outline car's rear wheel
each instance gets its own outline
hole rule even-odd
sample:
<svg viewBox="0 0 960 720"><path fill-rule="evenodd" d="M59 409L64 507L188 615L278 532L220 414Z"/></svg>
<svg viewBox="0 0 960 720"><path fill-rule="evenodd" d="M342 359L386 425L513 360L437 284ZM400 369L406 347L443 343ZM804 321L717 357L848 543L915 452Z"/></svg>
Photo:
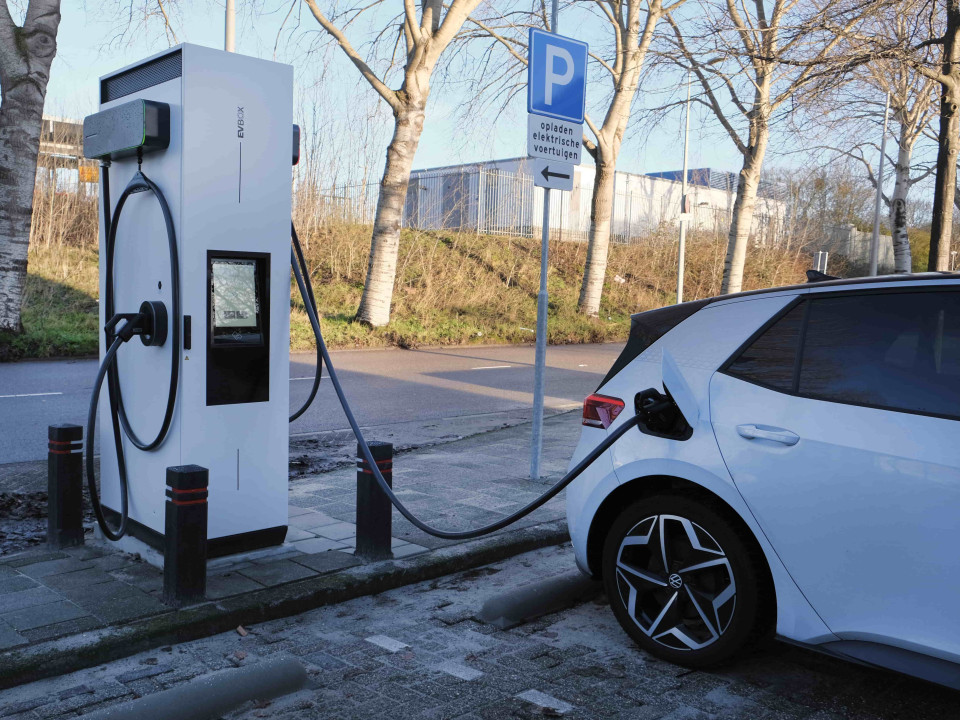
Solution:
<svg viewBox="0 0 960 720"><path fill-rule="evenodd" d="M613 524L604 544L603 577L608 599L621 626L643 649L663 659L694 668L720 663L744 648L756 633L761 614L761 574L757 559L739 533L711 507L690 497L662 495L641 500L624 511Z"/></svg>

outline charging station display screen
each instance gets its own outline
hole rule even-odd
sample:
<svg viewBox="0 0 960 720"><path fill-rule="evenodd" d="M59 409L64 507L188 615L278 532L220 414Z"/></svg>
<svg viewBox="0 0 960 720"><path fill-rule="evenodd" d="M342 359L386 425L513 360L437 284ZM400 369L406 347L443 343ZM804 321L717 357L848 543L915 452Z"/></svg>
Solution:
<svg viewBox="0 0 960 720"><path fill-rule="evenodd" d="M236 344L241 345L258 345L263 343L260 312L260 295L258 265L257 259L211 258L211 293L212 337L214 345Z"/></svg>

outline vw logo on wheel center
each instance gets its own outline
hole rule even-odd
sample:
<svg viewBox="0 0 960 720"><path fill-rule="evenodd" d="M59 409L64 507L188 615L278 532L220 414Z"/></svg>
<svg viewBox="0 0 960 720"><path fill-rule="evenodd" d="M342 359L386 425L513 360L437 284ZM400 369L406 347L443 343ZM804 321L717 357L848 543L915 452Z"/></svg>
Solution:
<svg viewBox="0 0 960 720"><path fill-rule="evenodd" d="M668 582L671 588L675 589L679 589L683 585L683 581L680 575L676 573L672 573L668 578Z"/></svg>

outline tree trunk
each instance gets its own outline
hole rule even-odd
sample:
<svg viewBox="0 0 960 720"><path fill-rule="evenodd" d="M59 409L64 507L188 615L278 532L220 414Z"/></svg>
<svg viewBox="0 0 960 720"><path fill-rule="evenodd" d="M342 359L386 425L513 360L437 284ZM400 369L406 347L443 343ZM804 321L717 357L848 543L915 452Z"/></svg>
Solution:
<svg viewBox="0 0 960 720"><path fill-rule="evenodd" d="M898 147L898 155L895 167L895 183L890 205L890 224L892 236L895 263L894 272L899 273L909 273L912 269L911 249L906 226L907 220L906 201L910 186L910 174L912 150L912 144L908 136L909 128L902 124Z"/></svg>
<svg viewBox="0 0 960 720"><path fill-rule="evenodd" d="M43 107L50 66L56 52L56 35L60 20L59 2L54 0L41 1L35 0L29 6L24 26L20 28L13 25L6 7L0 8L0 89L2 93L0 104L0 330L22 332L21 307L27 267L27 259Z"/></svg>
<svg viewBox="0 0 960 720"><path fill-rule="evenodd" d="M426 98L416 102L409 101L406 107L399 113L395 114L395 130L387 151L387 158L379 194L365 285L357 315L358 321L377 327L387 325L390 319L391 304L395 280L402 217L411 170L423 127Z"/></svg>
<svg viewBox="0 0 960 720"><path fill-rule="evenodd" d="M721 294L741 292L746 254L750 235L762 166L769 134L766 124L758 124L751 131L751 140L756 140L748 146L743 165L739 174L736 199L734 204L730 229L721 290Z"/></svg>
<svg viewBox="0 0 960 720"><path fill-rule="evenodd" d="M597 146L596 172L591 203L591 220L585 270L578 303L579 310L585 314L594 317L598 316L605 276L609 245L612 208L614 195L616 163L608 160L602 146Z"/></svg>
<svg viewBox="0 0 960 720"><path fill-rule="evenodd" d="M947 26L944 34L943 73L947 76L942 86L936 184L935 182L928 271L949 270L950 247L953 216L953 202L957 173L958 146L960 142L960 122L958 118L958 104L960 100L960 29L960 0L947 0Z"/></svg>

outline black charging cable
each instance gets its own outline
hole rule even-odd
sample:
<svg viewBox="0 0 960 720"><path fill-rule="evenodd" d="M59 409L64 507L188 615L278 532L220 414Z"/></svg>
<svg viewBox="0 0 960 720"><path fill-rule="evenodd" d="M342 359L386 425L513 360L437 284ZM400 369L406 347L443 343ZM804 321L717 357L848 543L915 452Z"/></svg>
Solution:
<svg viewBox="0 0 960 720"><path fill-rule="evenodd" d="M304 304L310 306L314 314L318 314L317 307L312 284L309 280L310 276L300 242L294 225L291 221L291 231L295 256L292 261L297 263L303 276L307 279L306 287L308 295L303 298ZM289 417L291 423L303 415L313 402L317 394L321 380L322 368L322 355L318 342L316 349L315 375L310 393L300 408Z"/></svg>
<svg viewBox="0 0 960 720"><path fill-rule="evenodd" d="M295 231L292 236L291 263L299 290L305 304L318 347L343 410L357 440L361 453L381 489L401 514L417 528L428 534L442 539L463 540L475 538L498 531L516 522L548 502L565 488L632 428L642 421L642 416L638 414L628 418L614 430L595 448L571 470L545 492L519 510L500 520L473 530L456 532L437 529L418 519L399 499L383 477L349 405L323 339L314 303L306 300L313 297L308 276L301 270L298 256L303 257Z"/></svg>
<svg viewBox="0 0 960 720"><path fill-rule="evenodd" d="M131 443L140 450L149 451L157 448L164 442L172 422L178 388L181 345L181 315L179 265L175 231L171 212L162 191L138 169L120 196L115 210L111 213L109 185L109 162L102 166L102 198L106 244L104 316L108 321L104 328L108 349L100 366L88 412L85 455L87 482L95 517L105 537L115 542L126 534L128 519L128 481L122 435L126 434ZM115 314L114 309L114 255L118 225L123 208L129 196L141 192L151 192L158 202L164 219L168 242L170 265L170 285L172 313L171 367L166 406L160 429L151 441L143 441L132 428L127 416L121 391L116 357L119 346L138 334L146 345L160 346L165 342L167 331L167 313L161 302L144 302L137 314ZM116 531L109 527L101 505L95 479L94 444L97 411L104 378L106 380L120 488L120 522ZM123 325L116 329L121 320Z"/></svg>

